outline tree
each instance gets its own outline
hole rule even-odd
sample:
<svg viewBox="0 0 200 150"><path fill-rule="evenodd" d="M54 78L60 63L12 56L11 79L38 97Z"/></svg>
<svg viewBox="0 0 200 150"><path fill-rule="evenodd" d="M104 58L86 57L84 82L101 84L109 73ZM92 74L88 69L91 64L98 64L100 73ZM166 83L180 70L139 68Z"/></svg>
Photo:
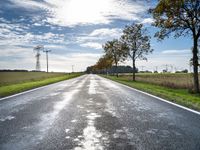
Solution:
<svg viewBox="0 0 200 150"><path fill-rule="evenodd" d="M112 67L113 59L108 55L103 55L98 61L96 65L99 71L101 70L101 71L105 72L105 69L107 74L107 70Z"/></svg>
<svg viewBox="0 0 200 150"><path fill-rule="evenodd" d="M191 35L191 36L193 40L193 44L192 55L193 53L192 61L194 76L194 89L196 93L200 93L199 85L198 70L198 45L200 34L200 1L198 0L160 0L156 7L150 10L152 14L155 21L153 25L160 28L160 30L155 35L159 40L163 40L165 37L169 37L169 35L173 32L175 37L186 36Z"/></svg>
<svg viewBox="0 0 200 150"><path fill-rule="evenodd" d="M111 41L107 41L105 45L103 45L103 49L105 50L106 55L110 57L113 61L114 65L115 64L116 69L115 71L118 78L118 64L120 61L124 61L126 57L126 49L127 49L126 45L125 45L120 41L116 39L115 39Z"/></svg>
<svg viewBox="0 0 200 150"><path fill-rule="evenodd" d="M138 59L148 60L147 59L145 56L146 55L149 53L150 53L154 50L150 48L150 38L147 34L146 36L146 29L143 29L143 25L141 24L134 24L130 26L126 26L124 30L123 31L123 35L121 37L122 41L127 45L128 49L128 56L132 59L133 71L132 70L133 76L133 81L135 81L135 72L136 68L135 61Z"/></svg>

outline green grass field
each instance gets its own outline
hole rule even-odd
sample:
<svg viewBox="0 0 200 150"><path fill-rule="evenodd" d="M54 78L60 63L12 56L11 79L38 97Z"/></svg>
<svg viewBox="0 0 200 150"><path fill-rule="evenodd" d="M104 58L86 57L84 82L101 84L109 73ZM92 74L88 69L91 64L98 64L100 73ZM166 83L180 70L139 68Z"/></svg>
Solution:
<svg viewBox="0 0 200 150"><path fill-rule="evenodd" d="M21 92L35 88L50 84L65 80L80 76L82 74L80 73L67 74L65 73L54 73L36 72L0 72L0 97L4 97L7 96Z"/></svg>
<svg viewBox="0 0 200 150"><path fill-rule="evenodd" d="M104 75L102 76L126 85L146 92L160 97L176 103L193 109L200 111L200 95L196 94L192 94L188 92L188 89L180 88L171 88L166 86L160 85L159 86L156 82L155 85L152 81L152 83L143 81L136 81L134 82L130 80L130 78L123 75L118 78L114 76L108 76ZM161 79L162 76L163 75L155 75L155 79L157 76L161 76L160 78L164 83L165 79ZM138 74L137 76L144 76L139 74ZM179 75L176 77L178 81ZM176 82L175 78L174 80L174 84ZM171 75L173 76L174 79L175 77L175 75ZM148 74L146 78L149 76ZM184 80L181 81L185 82ZM153 76L152 74L151 77ZM147 78L146 80L148 80Z"/></svg>

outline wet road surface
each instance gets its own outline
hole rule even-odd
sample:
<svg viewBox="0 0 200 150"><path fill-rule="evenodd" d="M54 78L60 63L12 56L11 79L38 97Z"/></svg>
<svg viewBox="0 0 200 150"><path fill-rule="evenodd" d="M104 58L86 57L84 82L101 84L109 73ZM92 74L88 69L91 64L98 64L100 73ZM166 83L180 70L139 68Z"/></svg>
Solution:
<svg viewBox="0 0 200 150"><path fill-rule="evenodd" d="M7 150L77 150L200 150L200 115L188 111L166 103L159 100L126 87L114 82L95 75L85 75L80 77L51 85L37 90L0 101L0 150Z"/></svg>

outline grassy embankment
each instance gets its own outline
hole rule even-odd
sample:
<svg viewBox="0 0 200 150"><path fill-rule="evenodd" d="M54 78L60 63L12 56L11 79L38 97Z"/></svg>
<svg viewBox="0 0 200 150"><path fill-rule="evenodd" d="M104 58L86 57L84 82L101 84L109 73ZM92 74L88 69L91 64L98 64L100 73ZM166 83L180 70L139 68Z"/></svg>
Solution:
<svg viewBox="0 0 200 150"><path fill-rule="evenodd" d="M67 74L65 73L54 73L36 72L0 72L0 97L3 97L11 95L28 90L46 85L69 79L80 76L82 74L80 73Z"/></svg>
<svg viewBox="0 0 200 150"><path fill-rule="evenodd" d="M134 88L160 97L176 103L196 110L200 111L200 95L196 94L193 94L188 91L187 87L191 87L192 85L191 78L193 77L189 74L137 74L136 77L137 81L133 82L130 75L122 75L118 78L114 76L102 76L107 78L118 82Z"/></svg>

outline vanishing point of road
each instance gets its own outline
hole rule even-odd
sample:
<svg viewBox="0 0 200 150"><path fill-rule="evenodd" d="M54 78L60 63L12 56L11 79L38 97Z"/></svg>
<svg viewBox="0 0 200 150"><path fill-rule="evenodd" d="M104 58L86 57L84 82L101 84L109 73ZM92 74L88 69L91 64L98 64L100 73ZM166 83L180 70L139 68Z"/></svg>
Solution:
<svg viewBox="0 0 200 150"><path fill-rule="evenodd" d="M95 75L83 75L83 76L54 84L12 97L0 100L0 149L3 150L200 150L200 115L173 105L169 104L158 99L122 85Z"/></svg>

